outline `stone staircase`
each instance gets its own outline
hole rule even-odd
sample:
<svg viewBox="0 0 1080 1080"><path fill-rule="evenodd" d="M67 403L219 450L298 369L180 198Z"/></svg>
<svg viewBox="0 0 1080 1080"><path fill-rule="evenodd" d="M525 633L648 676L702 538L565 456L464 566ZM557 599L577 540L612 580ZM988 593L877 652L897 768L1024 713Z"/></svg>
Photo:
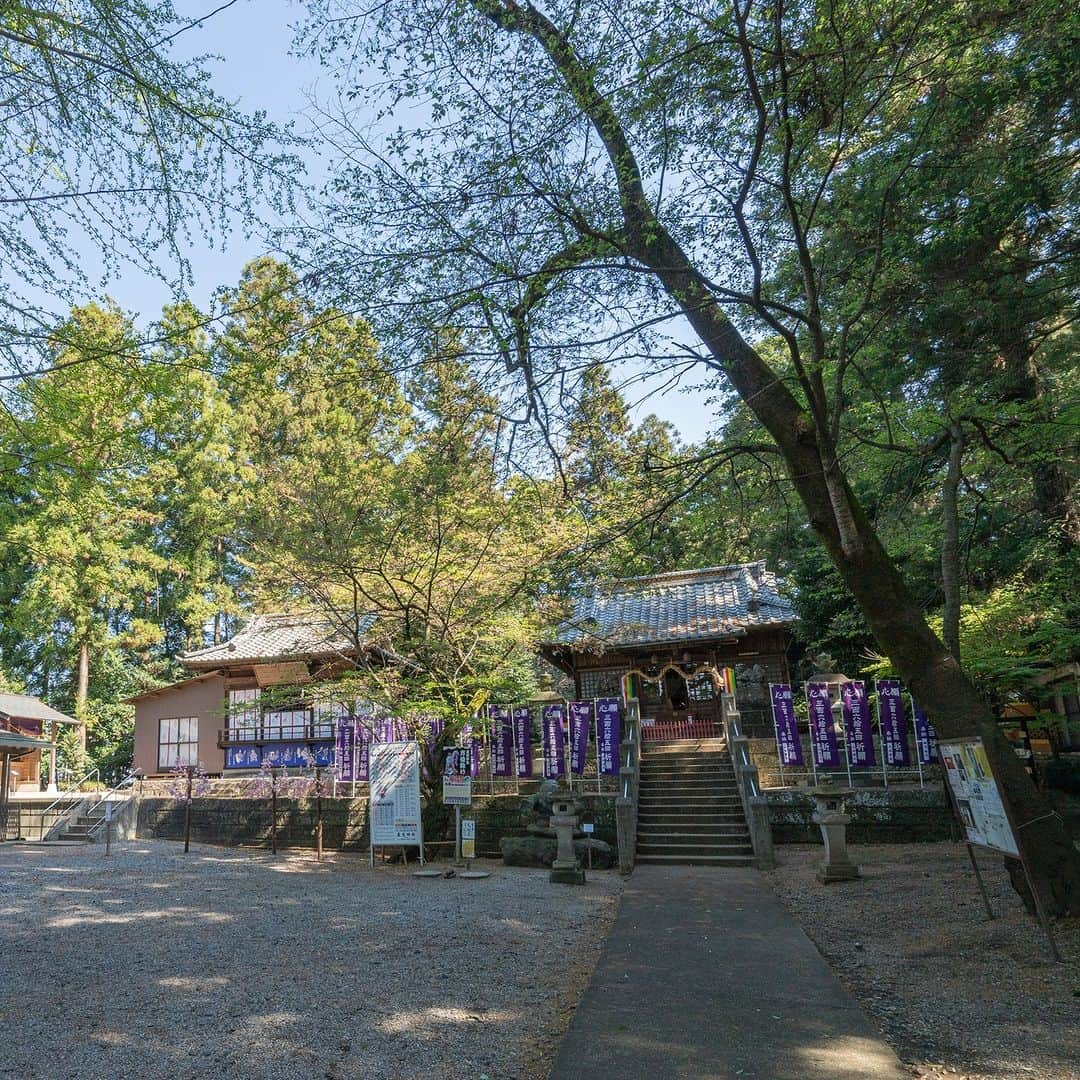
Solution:
<svg viewBox="0 0 1080 1080"><path fill-rule="evenodd" d="M80 841L85 843L104 838L105 802L100 802L84 814L80 814L73 823L69 823L57 838L64 841ZM117 807L114 803L114 812Z"/></svg>
<svg viewBox="0 0 1080 1080"><path fill-rule="evenodd" d="M697 740L643 744L640 776L636 862L644 864L739 866L754 865L754 853L730 757L721 739Z"/></svg>

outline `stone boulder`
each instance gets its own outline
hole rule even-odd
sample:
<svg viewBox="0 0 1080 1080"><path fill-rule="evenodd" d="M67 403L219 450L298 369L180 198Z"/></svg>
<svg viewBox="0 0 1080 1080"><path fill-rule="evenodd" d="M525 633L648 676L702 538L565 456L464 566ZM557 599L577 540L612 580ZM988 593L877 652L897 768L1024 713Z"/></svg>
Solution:
<svg viewBox="0 0 1080 1080"><path fill-rule="evenodd" d="M504 837L499 840L504 865L540 868L550 868L556 858L557 842L553 837L531 835L516 837ZM575 840L574 845L576 856L581 866L588 866L588 851L592 849L592 863L594 870L614 867L617 862L617 851L606 842L593 838Z"/></svg>

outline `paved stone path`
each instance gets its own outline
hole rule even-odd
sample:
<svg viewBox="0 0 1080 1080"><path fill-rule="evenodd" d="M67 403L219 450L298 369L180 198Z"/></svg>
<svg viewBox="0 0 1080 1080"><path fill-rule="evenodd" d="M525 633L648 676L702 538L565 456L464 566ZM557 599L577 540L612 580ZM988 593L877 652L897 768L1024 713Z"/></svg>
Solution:
<svg viewBox="0 0 1080 1080"><path fill-rule="evenodd" d="M551 1080L898 1080L910 1075L792 917L780 905L764 879L754 869L639 866L626 885L617 919L550 1073Z"/></svg>

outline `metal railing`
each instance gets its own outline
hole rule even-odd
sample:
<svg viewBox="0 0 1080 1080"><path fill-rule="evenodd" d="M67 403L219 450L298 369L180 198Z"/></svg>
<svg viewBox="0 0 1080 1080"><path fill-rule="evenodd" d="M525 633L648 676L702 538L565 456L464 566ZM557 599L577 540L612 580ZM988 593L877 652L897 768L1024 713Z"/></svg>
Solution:
<svg viewBox="0 0 1080 1080"><path fill-rule="evenodd" d="M96 767L73 782L64 790L49 804L39 811L35 808L32 812L38 815L38 841L46 839L46 833L45 822L51 815L55 817L70 816L70 807L67 814L62 815L57 812L57 808L60 804L74 800L84 801L78 797L85 795L80 789L82 785L93 780L100 782L100 770ZM48 830L50 833L57 822L52 822Z"/></svg>
<svg viewBox="0 0 1080 1080"><path fill-rule="evenodd" d="M619 865L620 872L627 874L632 871L636 857L637 817L640 779L641 735L640 708L637 700L632 699L627 703L625 733L620 758L620 790L616 800L616 818Z"/></svg>
<svg viewBox="0 0 1080 1080"><path fill-rule="evenodd" d="M762 870L775 866L768 804L761 788L757 769L749 752L749 741L744 734L734 695L724 694L722 698L722 715L725 741L730 754L739 792L757 864Z"/></svg>
<svg viewBox="0 0 1080 1080"><path fill-rule="evenodd" d="M134 790L134 784L138 776L135 769L130 769L119 782L100 794L100 798L85 810L80 812L80 816L92 817L98 809L111 802L115 801L113 797L121 793L126 789ZM107 819L104 812L99 821L91 826L87 835L91 835L104 825ZM127 797L130 797L130 790Z"/></svg>
<svg viewBox="0 0 1080 1080"><path fill-rule="evenodd" d="M322 741L333 740L337 732L332 722L325 721L311 721L313 722L286 724L260 723L249 726L231 727L218 730L218 746L222 748L233 745L259 744L266 742L297 742L318 740Z"/></svg>

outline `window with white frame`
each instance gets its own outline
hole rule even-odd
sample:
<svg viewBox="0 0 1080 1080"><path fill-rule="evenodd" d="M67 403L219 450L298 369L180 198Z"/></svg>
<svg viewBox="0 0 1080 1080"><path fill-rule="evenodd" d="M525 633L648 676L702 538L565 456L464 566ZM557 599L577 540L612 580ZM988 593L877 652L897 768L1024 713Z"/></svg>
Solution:
<svg viewBox="0 0 1080 1080"><path fill-rule="evenodd" d="M186 717L184 718L164 718L159 720L159 735L158 766L159 770L168 770L178 766L198 765L198 717Z"/></svg>
<svg viewBox="0 0 1080 1080"><path fill-rule="evenodd" d="M260 688L229 690L228 728L233 732L232 738L236 740L253 740L257 739L260 718L259 711Z"/></svg>

